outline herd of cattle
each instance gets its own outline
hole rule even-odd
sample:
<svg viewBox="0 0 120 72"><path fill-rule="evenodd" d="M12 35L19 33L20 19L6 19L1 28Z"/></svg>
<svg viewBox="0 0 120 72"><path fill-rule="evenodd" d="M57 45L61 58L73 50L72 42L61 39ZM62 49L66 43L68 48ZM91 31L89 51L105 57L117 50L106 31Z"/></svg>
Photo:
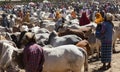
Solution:
<svg viewBox="0 0 120 72"><path fill-rule="evenodd" d="M84 71L88 71L88 59L93 56L94 53L97 52L97 56L99 59L101 43L99 39L96 38L95 33L96 24L93 22L90 23L90 24L83 26L79 26L77 18L72 20L66 19L67 20L61 28L57 32L54 30L56 26L55 27L55 22L52 20L47 19L45 18L42 20L41 21L37 20L36 16L29 18L31 19L31 23L26 23L26 22L21 24L19 18L16 18L16 25L17 26L13 27L13 32L11 32L9 28L4 27L0 26L0 72L5 72L3 71L12 72L16 72L20 70L18 69L23 69L24 67L24 65L22 59L24 44L20 44L20 40L21 41L26 39L26 36L25 36L27 32L34 33L38 44L43 47L45 57L45 61L44 65L43 72L70 72L68 71L77 72L81 72L81 69L84 64ZM113 32L113 41L112 46L113 44L113 51L115 51L115 44L118 37L120 40L120 29L119 25L115 25ZM65 18L70 18L68 17L67 17Z"/></svg>

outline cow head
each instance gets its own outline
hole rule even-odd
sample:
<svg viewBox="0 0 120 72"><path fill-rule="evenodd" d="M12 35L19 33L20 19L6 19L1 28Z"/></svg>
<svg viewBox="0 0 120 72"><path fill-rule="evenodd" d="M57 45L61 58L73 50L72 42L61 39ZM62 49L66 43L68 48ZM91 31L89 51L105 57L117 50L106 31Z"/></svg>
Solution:
<svg viewBox="0 0 120 72"><path fill-rule="evenodd" d="M23 49L16 49L18 50L14 50L12 56L12 63L18 65L19 68L23 69L24 68L23 57Z"/></svg>
<svg viewBox="0 0 120 72"><path fill-rule="evenodd" d="M48 42L46 43L50 44L51 40L55 37L58 36L58 35L56 31L53 31L49 36Z"/></svg>

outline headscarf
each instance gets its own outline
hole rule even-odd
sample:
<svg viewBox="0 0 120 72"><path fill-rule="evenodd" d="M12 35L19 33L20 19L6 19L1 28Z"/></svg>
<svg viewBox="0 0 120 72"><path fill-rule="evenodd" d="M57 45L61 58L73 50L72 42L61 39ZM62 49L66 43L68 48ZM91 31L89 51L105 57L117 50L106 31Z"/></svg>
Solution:
<svg viewBox="0 0 120 72"><path fill-rule="evenodd" d="M114 17L111 13L106 13L104 21L109 21L112 25L114 28L114 25L112 21Z"/></svg>
<svg viewBox="0 0 120 72"><path fill-rule="evenodd" d="M86 12L83 12L81 17L79 21L80 26L85 25L90 23L90 21L86 14Z"/></svg>
<svg viewBox="0 0 120 72"><path fill-rule="evenodd" d="M30 22L30 13L28 11L23 19L23 22Z"/></svg>
<svg viewBox="0 0 120 72"><path fill-rule="evenodd" d="M98 24L100 23L103 22L104 19L100 13L98 13L100 12L96 13L95 18L96 16L95 23Z"/></svg>
<svg viewBox="0 0 120 72"><path fill-rule="evenodd" d="M112 21L113 19L113 15L110 13L106 13L105 18L106 21Z"/></svg>
<svg viewBox="0 0 120 72"><path fill-rule="evenodd" d="M56 18L59 19L62 17L60 13L60 12L57 11L56 14Z"/></svg>
<svg viewBox="0 0 120 72"><path fill-rule="evenodd" d="M72 11L71 14L72 18L76 18L76 14L75 11Z"/></svg>

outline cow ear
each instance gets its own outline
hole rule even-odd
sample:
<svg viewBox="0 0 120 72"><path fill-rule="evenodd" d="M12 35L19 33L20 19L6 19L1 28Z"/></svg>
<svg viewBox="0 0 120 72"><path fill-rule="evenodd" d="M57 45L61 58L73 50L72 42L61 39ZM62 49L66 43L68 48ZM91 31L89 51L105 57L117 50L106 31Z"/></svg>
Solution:
<svg viewBox="0 0 120 72"><path fill-rule="evenodd" d="M20 55L18 54L23 53L23 49L16 49L18 50L14 50L13 53L15 55Z"/></svg>

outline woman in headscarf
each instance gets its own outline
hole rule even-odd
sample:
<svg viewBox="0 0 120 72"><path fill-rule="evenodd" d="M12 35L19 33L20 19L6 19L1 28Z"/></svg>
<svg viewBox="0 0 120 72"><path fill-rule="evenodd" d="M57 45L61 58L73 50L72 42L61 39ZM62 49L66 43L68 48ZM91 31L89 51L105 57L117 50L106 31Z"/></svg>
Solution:
<svg viewBox="0 0 120 72"><path fill-rule="evenodd" d="M30 20L30 12L28 10L27 12L24 18L23 17L23 22L28 22L29 24Z"/></svg>
<svg viewBox="0 0 120 72"><path fill-rule="evenodd" d="M112 51L113 46L112 48L112 38L113 28L114 26L112 22L113 18L113 15L111 13L107 13L105 16L104 22L100 25L102 25L101 32L101 44L102 42L101 51L101 61L103 64L103 68L107 69L106 68L108 69L109 67L110 69L111 65Z"/></svg>
<svg viewBox="0 0 120 72"><path fill-rule="evenodd" d="M100 38L101 25L101 23L102 23L104 19L100 13L98 11L95 15L95 21L93 21L97 24L96 31L96 37L99 38Z"/></svg>
<svg viewBox="0 0 120 72"><path fill-rule="evenodd" d="M81 26L89 24L90 22L89 18L87 17L86 12L83 12L81 18L79 20L79 25Z"/></svg>
<svg viewBox="0 0 120 72"><path fill-rule="evenodd" d="M26 39L21 39L20 43L21 41L21 44L25 44L25 47L23 53L23 60L25 67L25 71L28 72L42 72L44 60L44 57L43 48L36 43L36 41L35 34L34 34L31 32L27 32L27 34L26 32L24 36L26 37L22 37Z"/></svg>
<svg viewBox="0 0 120 72"><path fill-rule="evenodd" d="M96 24L100 24L102 21L103 23L103 19L104 20L102 16L98 11L95 16L95 22Z"/></svg>
<svg viewBox="0 0 120 72"><path fill-rule="evenodd" d="M57 11L56 14L56 20L59 20L61 17L62 19L62 17L59 11Z"/></svg>

